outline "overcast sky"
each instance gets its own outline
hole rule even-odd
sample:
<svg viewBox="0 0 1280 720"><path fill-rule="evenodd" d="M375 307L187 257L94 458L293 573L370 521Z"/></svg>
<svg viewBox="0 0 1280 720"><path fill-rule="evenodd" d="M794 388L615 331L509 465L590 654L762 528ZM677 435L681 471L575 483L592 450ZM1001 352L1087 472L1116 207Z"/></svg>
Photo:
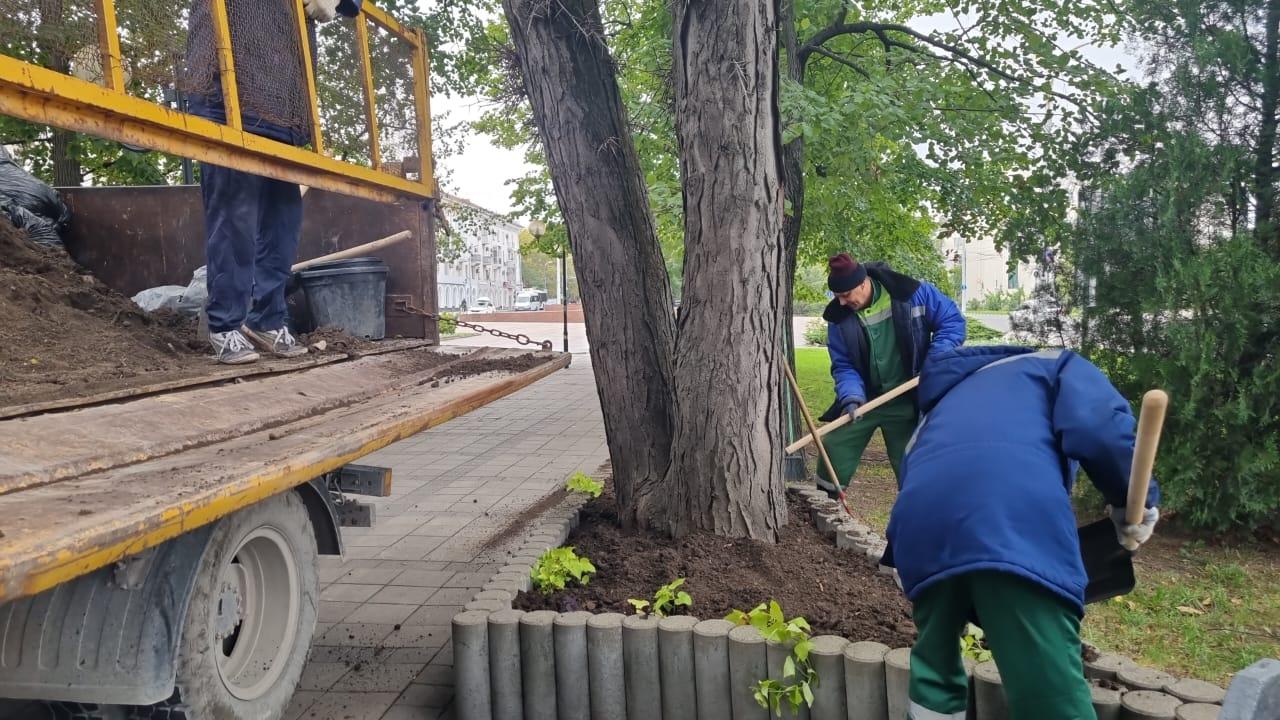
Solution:
<svg viewBox="0 0 1280 720"><path fill-rule="evenodd" d="M523 152L506 150L494 146L483 134L471 133L462 153L442 160L441 164L451 175L444 181L446 191L458 195L496 212L507 213L513 210L507 181L522 176L532 168L523 161ZM474 98L449 98L438 96L432 99L434 114L449 112L447 123L478 119L483 111L482 102ZM1092 62L1111 70L1119 63L1131 73L1137 73L1133 55L1123 48L1099 47L1086 47L1080 49ZM911 25L922 32L951 29L957 25L951 15L936 15L913 21ZM1062 47L1078 47L1079 41L1064 39L1059 41ZM424 7L444 0L419 0Z"/></svg>

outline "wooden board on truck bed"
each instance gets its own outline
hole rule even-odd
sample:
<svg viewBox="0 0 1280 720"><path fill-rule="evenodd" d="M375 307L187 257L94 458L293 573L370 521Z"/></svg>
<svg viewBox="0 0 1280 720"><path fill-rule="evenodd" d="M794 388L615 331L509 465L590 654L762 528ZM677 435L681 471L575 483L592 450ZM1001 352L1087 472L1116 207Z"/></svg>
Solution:
<svg viewBox="0 0 1280 720"><path fill-rule="evenodd" d="M33 594L124 558L355 460L385 446L500 398L568 365L569 355L490 349L464 354L461 349L420 348L215 388L197 388L80 410L0 422L0 602Z"/></svg>

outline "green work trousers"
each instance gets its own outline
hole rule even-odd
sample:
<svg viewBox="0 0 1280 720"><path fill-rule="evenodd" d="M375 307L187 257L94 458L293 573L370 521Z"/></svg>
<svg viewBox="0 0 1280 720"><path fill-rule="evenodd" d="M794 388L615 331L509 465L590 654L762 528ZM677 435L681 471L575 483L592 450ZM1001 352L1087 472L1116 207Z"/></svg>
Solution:
<svg viewBox="0 0 1280 720"><path fill-rule="evenodd" d="M902 397L872 411L857 421L836 429L822 440L842 487L847 487L857 470L863 454L875 431L879 429L883 435L888 457L899 486L901 486L900 465L907 446L917 426L917 413L914 402L910 397ZM825 465L819 459L818 468L820 486L829 491L833 490Z"/></svg>
<svg viewBox="0 0 1280 720"><path fill-rule="evenodd" d="M963 720L968 703L968 683L959 643L972 610L976 611L1000 674L1011 720L1096 720L1081 658L1080 621L1073 606L1041 586L1012 574L995 571L977 571L940 581L923 592L914 602L913 615L919 636L912 651L909 692L912 720Z"/></svg>

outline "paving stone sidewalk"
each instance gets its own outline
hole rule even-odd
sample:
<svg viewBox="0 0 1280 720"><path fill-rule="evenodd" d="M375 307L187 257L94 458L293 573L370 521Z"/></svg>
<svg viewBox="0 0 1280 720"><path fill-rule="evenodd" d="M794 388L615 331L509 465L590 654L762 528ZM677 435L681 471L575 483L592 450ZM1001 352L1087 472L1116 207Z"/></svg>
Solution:
<svg viewBox="0 0 1280 720"><path fill-rule="evenodd" d="M520 545L520 536L486 547L508 523L576 471L593 472L607 459L602 420L588 356L577 355L572 366L517 393L364 458L361 462L393 468L393 496L377 500L374 527L343 530L347 556L322 560L319 622L312 654L285 720L434 720L453 717L452 652L449 644L450 620Z"/></svg>

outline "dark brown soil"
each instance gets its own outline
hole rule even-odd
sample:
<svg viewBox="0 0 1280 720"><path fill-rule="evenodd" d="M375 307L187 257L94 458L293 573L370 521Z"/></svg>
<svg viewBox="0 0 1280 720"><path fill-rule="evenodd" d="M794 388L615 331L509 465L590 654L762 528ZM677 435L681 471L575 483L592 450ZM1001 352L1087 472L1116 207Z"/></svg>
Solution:
<svg viewBox="0 0 1280 720"><path fill-rule="evenodd" d="M514 604L518 609L535 610L618 612L633 614L627 599L651 599L657 588L680 577L687 578L683 588L694 598L689 614L705 619L725 617L732 609L748 610L761 603L777 599L787 617L802 616L810 622L814 635L833 634L857 641L875 640L893 647L909 646L916 636L908 602L890 578L877 573L863 557L838 549L815 530L798 499L789 499L790 521L777 545L700 534L675 541L642 531L625 531L618 526L615 499L610 486L602 496L584 506L579 525L566 543L593 561L598 571L586 588L576 587L550 596L521 592Z"/></svg>
<svg viewBox="0 0 1280 720"><path fill-rule="evenodd" d="M446 367L433 376L433 380L452 381L472 377L490 372L519 373L532 369L546 362L546 356L540 355L531 352L527 354L509 357L478 359Z"/></svg>
<svg viewBox="0 0 1280 720"><path fill-rule="evenodd" d="M208 368L209 361L199 353L194 322L173 315L157 316L147 314L126 298L112 291L80 268L63 251L34 245L6 221L0 219L0 386L4 386L0 404L16 404L99 391L124 379L144 377L150 382L197 368Z"/></svg>
<svg viewBox="0 0 1280 720"><path fill-rule="evenodd" d="M500 532L488 540L482 548L482 551L496 547L521 534L530 523L547 511L559 504L568 492L561 487L552 491L511 520L509 524Z"/></svg>
<svg viewBox="0 0 1280 720"><path fill-rule="evenodd" d="M217 369L207 344L198 338L196 319L169 313L146 314L129 299L105 286L60 250L35 245L5 220L0 219L0 389L0 407L84 397L157 383L197 378ZM325 339L328 353L356 353L372 344L333 328L323 328L305 338L308 344Z"/></svg>

